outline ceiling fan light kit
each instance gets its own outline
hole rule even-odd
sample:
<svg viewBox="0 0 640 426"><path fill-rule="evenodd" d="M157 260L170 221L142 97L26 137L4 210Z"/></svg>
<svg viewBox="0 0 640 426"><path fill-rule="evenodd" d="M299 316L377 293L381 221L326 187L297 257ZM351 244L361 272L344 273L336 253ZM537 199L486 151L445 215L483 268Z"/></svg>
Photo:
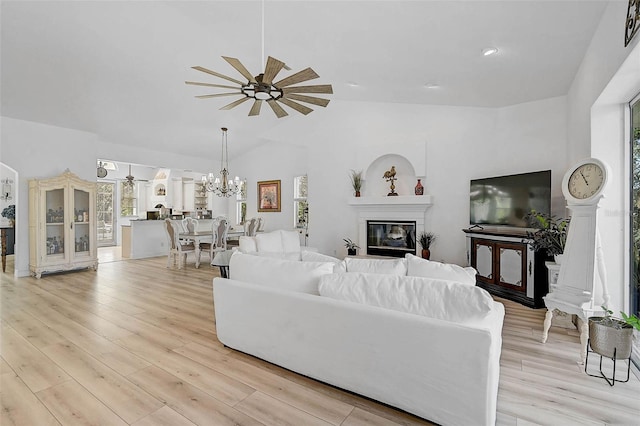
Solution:
<svg viewBox="0 0 640 426"><path fill-rule="evenodd" d="M229 110L253 98L254 103L250 109L248 116L255 116L260 114L262 103L266 102L279 119L288 115L286 111L280 104L284 105L305 115L309 114L313 109L299 102L326 107L330 100L313 96L299 95L304 93L333 94L331 84L300 86L294 85L320 77L313 69L307 68L291 75L276 82L273 81L281 70L287 68L284 62L269 56L263 73L253 76L238 59L224 56L222 57L245 78L246 82L219 73L200 66L191 67L194 69L231 82L238 86L223 85L190 81L186 81L185 84L208 87L237 89L237 91L195 96L200 99L229 96L243 96L219 109L224 110Z"/></svg>

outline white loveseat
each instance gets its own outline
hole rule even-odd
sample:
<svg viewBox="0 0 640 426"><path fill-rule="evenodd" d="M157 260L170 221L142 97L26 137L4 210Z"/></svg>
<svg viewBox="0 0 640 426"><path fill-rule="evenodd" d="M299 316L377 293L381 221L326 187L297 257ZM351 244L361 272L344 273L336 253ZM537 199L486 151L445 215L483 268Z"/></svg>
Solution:
<svg viewBox="0 0 640 426"><path fill-rule="evenodd" d="M230 260L230 279L216 278L213 283L217 336L226 346L255 356L299 373L399 408L443 425L495 425L504 308L480 288L470 283L463 268L429 262L416 258L382 261L352 259L345 262L318 262L275 259L236 253ZM435 274L435 278L406 276L410 273ZM437 275L447 273L459 281L447 281ZM375 273L351 272L363 268Z"/></svg>

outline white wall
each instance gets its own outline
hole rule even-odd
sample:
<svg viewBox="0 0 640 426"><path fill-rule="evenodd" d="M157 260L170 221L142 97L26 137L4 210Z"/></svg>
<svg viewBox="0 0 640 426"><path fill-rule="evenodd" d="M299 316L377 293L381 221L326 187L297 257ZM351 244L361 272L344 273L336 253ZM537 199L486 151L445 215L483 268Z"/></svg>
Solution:
<svg viewBox="0 0 640 426"><path fill-rule="evenodd" d="M247 179L247 218L261 216L264 221L264 229L268 231L276 229L294 229L293 194L294 190L293 181L294 177L307 174L307 147L292 144L265 140L262 145L238 158L234 159L230 162L230 168L232 173ZM281 180L281 212L257 212L257 181ZM235 198L228 200L228 218L235 219ZM309 186L314 185L310 178Z"/></svg>
<svg viewBox="0 0 640 426"><path fill-rule="evenodd" d="M278 163L282 169L281 179L290 181L295 174L309 173L310 231L309 245L317 247L324 253L342 256L346 254L341 238L356 238L357 217L354 209L347 204L352 192L349 180L349 169L366 169L370 160L377 158L379 146L384 145L388 154L402 153L425 171L425 192L434 197L434 203L425 216L425 227L437 233L439 238L432 251L433 259L464 264L466 260L464 228L469 227L469 182L471 178L551 169L555 196L559 197L561 176L566 163L565 148L567 131L566 120L566 98L561 97L499 109L346 102L332 102L330 107L316 116L311 115L304 121L295 121L278 129L281 143L265 142L263 151L251 153L252 161L244 157L235 160L234 166L244 170L260 167L271 170L264 159L267 154L270 158L291 159L285 164ZM292 145L306 146L306 158L302 151L298 156L290 151ZM288 212L285 224L289 227L292 213ZM275 178L272 171L264 179ZM288 205L283 197L283 210ZM256 196L249 194L249 202Z"/></svg>
<svg viewBox="0 0 640 426"><path fill-rule="evenodd" d="M0 160L19 174L19 182L17 187L16 230L16 243L15 272L19 277L28 275L29 256L28 237L28 179L46 178L58 175L68 168L82 179L96 181L96 158L118 159L132 163L164 165L169 168L203 170L216 169L215 165L205 159L183 155L178 155L146 150L123 144L116 144L100 141L95 134L76 130L63 128L1 116L0 151L2 156Z"/></svg>
<svg viewBox="0 0 640 426"><path fill-rule="evenodd" d="M628 310L629 262L629 177L628 155L629 135L625 119L626 105L640 90L640 36L636 35L630 46L624 47L624 22L628 1L613 1L608 5L568 94L569 135L567 168L577 160L591 156L597 157L608 163L612 170L612 176L599 212L599 225L607 273L607 279L613 310ZM600 289L596 288L596 303L600 303Z"/></svg>

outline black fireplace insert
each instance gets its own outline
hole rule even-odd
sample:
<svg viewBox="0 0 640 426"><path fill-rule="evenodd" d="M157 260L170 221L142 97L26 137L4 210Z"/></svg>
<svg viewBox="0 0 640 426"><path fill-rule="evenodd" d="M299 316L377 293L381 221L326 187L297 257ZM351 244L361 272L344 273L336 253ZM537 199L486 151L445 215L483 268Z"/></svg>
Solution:
<svg viewBox="0 0 640 426"><path fill-rule="evenodd" d="M386 221L377 220L373 221L367 221L367 254L403 258L407 253L416 254L416 221L396 221L390 220Z"/></svg>

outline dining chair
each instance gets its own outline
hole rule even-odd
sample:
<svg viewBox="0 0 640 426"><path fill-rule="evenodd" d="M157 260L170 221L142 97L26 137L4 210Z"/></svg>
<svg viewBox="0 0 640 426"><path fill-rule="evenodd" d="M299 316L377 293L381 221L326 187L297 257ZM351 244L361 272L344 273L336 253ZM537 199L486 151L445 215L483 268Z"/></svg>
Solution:
<svg viewBox="0 0 640 426"><path fill-rule="evenodd" d="M198 228L198 220L191 217L187 217L182 220L182 225L185 233L186 232L191 233L197 230Z"/></svg>
<svg viewBox="0 0 640 426"><path fill-rule="evenodd" d="M257 231L258 226L258 219L256 218L252 218L245 221L244 228L244 235L247 236L255 236Z"/></svg>
<svg viewBox="0 0 640 426"><path fill-rule="evenodd" d="M168 269L177 263L178 269L181 269L186 262L188 253L195 253L195 246L193 242L186 242L179 239L179 235L180 231L178 225L170 219L165 219L165 228L167 236L169 250L167 264Z"/></svg>
<svg viewBox="0 0 640 426"><path fill-rule="evenodd" d="M200 256L203 252L207 252L211 262L217 252L221 252L227 250L227 239L230 223L224 216L218 216L212 222L212 242L200 242ZM197 262L200 262L199 258Z"/></svg>

